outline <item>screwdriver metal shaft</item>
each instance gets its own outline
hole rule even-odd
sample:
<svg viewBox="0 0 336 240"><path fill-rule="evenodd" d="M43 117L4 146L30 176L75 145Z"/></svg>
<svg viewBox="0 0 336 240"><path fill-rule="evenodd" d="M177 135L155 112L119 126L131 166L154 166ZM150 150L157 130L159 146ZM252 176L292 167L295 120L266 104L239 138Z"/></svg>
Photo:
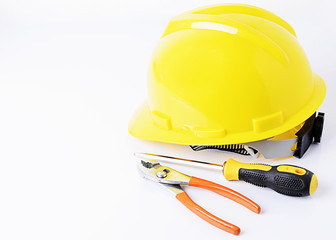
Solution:
<svg viewBox="0 0 336 240"><path fill-rule="evenodd" d="M144 160L155 160L161 162L165 162L177 164L180 164L205 168L210 169L223 171L223 165L219 164L211 163L195 160L181 158L168 156L154 154L148 153L134 153L134 156Z"/></svg>

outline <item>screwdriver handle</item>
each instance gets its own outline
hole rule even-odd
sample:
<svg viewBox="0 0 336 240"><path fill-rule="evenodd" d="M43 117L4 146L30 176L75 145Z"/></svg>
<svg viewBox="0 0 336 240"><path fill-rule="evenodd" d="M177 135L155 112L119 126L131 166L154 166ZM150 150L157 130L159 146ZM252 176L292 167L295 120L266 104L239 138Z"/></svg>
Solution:
<svg viewBox="0 0 336 240"><path fill-rule="evenodd" d="M270 188L279 193L290 196L295 196L299 197L312 195L316 191L318 183L317 179L315 174L307 169L296 166L290 165L283 165L271 166L263 164L251 164L243 163L236 161L232 159L228 159L224 165L223 171L224 177L228 180L240 180L262 187L266 187Z"/></svg>

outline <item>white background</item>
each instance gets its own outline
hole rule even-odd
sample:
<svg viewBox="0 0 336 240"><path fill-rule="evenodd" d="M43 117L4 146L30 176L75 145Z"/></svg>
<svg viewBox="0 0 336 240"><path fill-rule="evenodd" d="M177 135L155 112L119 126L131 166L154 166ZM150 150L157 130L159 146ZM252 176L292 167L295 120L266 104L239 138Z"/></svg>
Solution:
<svg viewBox="0 0 336 240"><path fill-rule="evenodd" d="M139 177L132 152L136 151L151 152L198 159L221 163L229 157L251 163L253 159L214 151L194 152L188 147L142 141L129 136L127 129L128 121L137 107L146 97L146 75L150 55L170 18L193 8L226 1L187 0L183 1L134 0L106 1L101 0L13 1L0 0L0 239L49 239L202 239L330 239L334 237L336 192L335 156L336 44L336 6L333 0L243 1L272 11L292 25L310 61L313 70L325 80L327 87L327 96L320 110L327 112L322 144L312 146L302 159L293 158L275 161L257 160L273 164L287 163L300 165L315 172L319 180L319 188L312 197L293 198L240 182L227 182L219 172L175 166L178 170L228 186L248 196L261 205L262 212L259 216L231 201L208 191L189 187L185 188L191 198L212 213L242 228L241 236L236 237L214 227L200 219L188 210L169 193L157 185Z"/></svg>

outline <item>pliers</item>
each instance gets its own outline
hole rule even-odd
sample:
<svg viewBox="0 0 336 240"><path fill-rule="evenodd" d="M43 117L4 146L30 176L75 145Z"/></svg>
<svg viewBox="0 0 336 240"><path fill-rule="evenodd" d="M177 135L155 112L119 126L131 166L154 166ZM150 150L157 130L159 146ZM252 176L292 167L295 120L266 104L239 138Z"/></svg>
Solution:
<svg viewBox="0 0 336 240"><path fill-rule="evenodd" d="M214 226L233 234L237 236L240 232L240 228L219 218L208 212L190 199L186 192L182 189L181 185L188 185L206 189L228 198L242 205L256 213L260 213L260 206L248 198L231 189L215 183L196 177L186 175L171 168L160 165L159 161L151 160L141 160L141 164L138 165L138 167L145 178L159 183L168 188L172 192L173 192L178 200L190 210L201 218Z"/></svg>

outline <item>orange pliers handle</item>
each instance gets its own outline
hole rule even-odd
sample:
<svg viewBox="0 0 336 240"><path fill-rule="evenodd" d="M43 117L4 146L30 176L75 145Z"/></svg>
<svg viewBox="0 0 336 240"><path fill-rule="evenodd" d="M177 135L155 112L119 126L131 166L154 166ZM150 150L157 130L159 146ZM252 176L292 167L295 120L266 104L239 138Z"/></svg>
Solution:
<svg viewBox="0 0 336 240"><path fill-rule="evenodd" d="M246 207L252 211L256 213L260 213L260 206L248 198L231 189L215 183L202 179L195 177L191 177L189 182L189 186L193 186L206 189L214 192L232 200ZM214 226L233 234L237 236L240 232L240 228L217 217L207 211L194 202L190 199L186 192L181 192L176 195L176 197L180 202L197 215L201 218Z"/></svg>
<svg viewBox="0 0 336 240"><path fill-rule="evenodd" d="M248 198L231 189L215 183L202 179L186 175L169 167L163 166L156 160L141 160L141 164L138 166L144 177L150 180L155 181L167 187L170 191L174 193L177 199L189 209L197 215L209 223L221 229L233 234L238 235L240 232L240 228L219 218L208 212L192 201L180 185L188 185L206 189L214 192L232 200L242 205L256 213L260 213L260 206Z"/></svg>

